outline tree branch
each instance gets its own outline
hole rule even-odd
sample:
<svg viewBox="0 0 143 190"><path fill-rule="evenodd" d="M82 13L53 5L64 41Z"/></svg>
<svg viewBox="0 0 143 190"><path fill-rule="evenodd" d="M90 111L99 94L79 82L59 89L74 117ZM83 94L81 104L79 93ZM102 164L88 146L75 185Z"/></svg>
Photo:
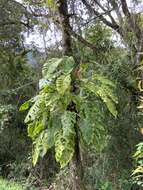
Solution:
<svg viewBox="0 0 143 190"><path fill-rule="evenodd" d="M95 4L97 4L104 12L104 13L108 15L114 25L116 24L117 26L117 24L114 18L112 17L111 12L111 11L115 10L113 9L110 11L104 8L104 6L102 6L100 2L98 0L94 0Z"/></svg>
<svg viewBox="0 0 143 190"><path fill-rule="evenodd" d="M76 38L76 39L82 43L86 46L93 50L94 51L98 50L94 44L92 44L86 40L81 36L79 35L70 28L69 30L71 35Z"/></svg>
<svg viewBox="0 0 143 190"><path fill-rule="evenodd" d="M58 5L58 9L60 20L59 19L62 30L62 37L63 47L63 51L64 55L72 55L72 51L71 38L69 30L70 26L70 23L68 13L68 5L66 0L59 0L57 1Z"/></svg>
<svg viewBox="0 0 143 190"><path fill-rule="evenodd" d="M120 4L116 2L118 1L115 0L111 0L110 3L114 9L118 18L120 25L123 23L123 19L119 9L120 9Z"/></svg>
<svg viewBox="0 0 143 190"><path fill-rule="evenodd" d="M126 0L120 0L121 2L122 8L124 15L130 17L130 13L128 7Z"/></svg>
<svg viewBox="0 0 143 190"><path fill-rule="evenodd" d="M24 88L33 84L34 84L38 83L38 80L34 81L33 81L25 84L19 87L7 90L2 90L0 93L1 94L6 93L15 92L16 90L16 92Z"/></svg>
<svg viewBox="0 0 143 190"><path fill-rule="evenodd" d="M19 22L13 21L9 21L5 22L0 22L0 25L1 27L7 25L16 25L20 24L23 25L28 28L33 28L29 25L28 21L27 23L20 21Z"/></svg>
<svg viewBox="0 0 143 190"><path fill-rule="evenodd" d="M116 24L118 23L112 23L109 21L101 14L93 8L91 6L86 0L82 0L82 2L90 12L91 12L100 18L101 21L108 26L120 33L120 29L119 25Z"/></svg>

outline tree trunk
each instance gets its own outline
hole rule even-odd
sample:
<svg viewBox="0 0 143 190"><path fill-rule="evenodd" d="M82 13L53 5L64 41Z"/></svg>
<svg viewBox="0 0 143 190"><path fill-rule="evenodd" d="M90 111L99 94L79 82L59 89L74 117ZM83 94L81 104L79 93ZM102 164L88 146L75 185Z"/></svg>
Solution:
<svg viewBox="0 0 143 190"><path fill-rule="evenodd" d="M70 164L70 172L71 176L72 188L74 190L85 190L85 188L82 182L82 176L83 176L81 159L80 154L79 136L77 128L78 124L78 117L75 126L76 135L75 140L75 153L72 160ZM70 28L70 24L69 20L68 9L67 0L58 0L58 8L60 19L60 24L62 28L62 34L63 50L63 54L69 56L73 55L72 51L71 36L69 28ZM75 105L71 102L72 105L69 105L68 110L72 111L77 112ZM77 87L75 87L75 81L72 81L73 87L73 93L77 94ZM75 61L77 64L77 66L75 70L77 69L78 65L77 61Z"/></svg>
<svg viewBox="0 0 143 190"><path fill-rule="evenodd" d="M77 131L77 126L75 126L76 132L76 137L75 148L75 152L74 156L70 165L70 171L71 175L72 187L73 190L86 190L86 189L82 180L83 176L83 171L81 158L80 151L79 138L78 129Z"/></svg>
<svg viewBox="0 0 143 190"><path fill-rule="evenodd" d="M62 36L63 50L63 54L66 55L72 55L71 37L70 34L69 30L70 26L68 11L67 0L58 0L58 8L60 19L60 24L62 28Z"/></svg>

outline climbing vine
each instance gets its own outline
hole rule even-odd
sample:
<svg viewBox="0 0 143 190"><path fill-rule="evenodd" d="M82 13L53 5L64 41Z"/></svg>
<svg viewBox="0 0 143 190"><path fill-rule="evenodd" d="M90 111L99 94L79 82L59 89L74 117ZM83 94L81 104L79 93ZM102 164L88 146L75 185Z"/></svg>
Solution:
<svg viewBox="0 0 143 190"><path fill-rule="evenodd" d="M40 90L38 95L26 102L20 107L20 111L29 110L24 122L28 125L28 135L32 138L34 147L33 150L33 164L35 165L40 157L44 156L50 148L55 147L55 155L56 161L60 163L61 168L65 167L69 163L72 158L74 154L75 148L75 136L77 129L79 134L79 140L88 146L96 145L94 147L99 147L102 141L106 135L106 125L104 121L104 116L107 111L115 117L117 117L117 113L116 104L119 102L115 93L116 89L116 85L105 77L97 73L90 73L88 69L84 69L81 73L79 78L73 81L77 83L79 89L77 94L73 93L73 86L72 84L74 76L73 77L73 72L75 65L73 57L65 56L61 58L53 58L47 61L44 65L42 70L43 78L40 80L39 85ZM74 104L77 110L71 109Z"/></svg>

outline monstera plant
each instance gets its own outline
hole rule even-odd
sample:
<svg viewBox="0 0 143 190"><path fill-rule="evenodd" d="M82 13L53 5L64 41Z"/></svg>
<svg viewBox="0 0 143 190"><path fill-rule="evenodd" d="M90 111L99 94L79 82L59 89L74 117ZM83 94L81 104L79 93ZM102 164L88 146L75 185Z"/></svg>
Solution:
<svg viewBox="0 0 143 190"><path fill-rule="evenodd" d="M106 135L106 128L104 120L104 116L107 112L114 117L117 117L116 105L118 102L117 97L115 94L116 87L114 83L98 73L94 73L92 70L88 70L82 63L81 67L79 77L74 79L73 69L75 68L75 62L73 57L67 56L60 58L53 58L47 61L44 65L42 71L43 78L39 82L39 94L23 104L20 108L20 111L29 110L24 122L28 125L28 134L33 141L33 164L35 165L40 157L43 157L49 149L54 148L56 161L60 163L61 168L65 167L71 160L74 154L76 137L77 131L79 135L78 140L87 146L93 146L91 145L99 146Z"/></svg>

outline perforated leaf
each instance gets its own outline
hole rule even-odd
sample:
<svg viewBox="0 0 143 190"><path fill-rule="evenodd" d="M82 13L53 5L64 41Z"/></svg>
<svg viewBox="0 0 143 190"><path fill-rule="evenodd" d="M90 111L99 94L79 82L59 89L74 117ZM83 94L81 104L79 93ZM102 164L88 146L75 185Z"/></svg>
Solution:
<svg viewBox="0 0 143 190"><path fill-rule="evenodd" d="M67 136L67 138L71 136L69 135L73 135L71 134L75 135L74 124L75 126L76 118L76 114L73 112L67 111L66 110L62 116L61 115L61 120L63 132L63 136L66 138Z"/></svg>
<svg viewBox="0 0 143 190"><path fill-rule="evenodd" d="M75 113L69 111L65 111L61 118L62 126L62 130L59 131L55 136L55 149L56 155L55 155L57 162L59 162L61 166L61 168L65 167L70 161L72 158L74 153L75 143L75 132L74 125L76 121L76 117Z"/></svg>
<svg viewBox="0 0 143 190"><path fill-rule="evenodd" d="M87 145L89 145L93 143L94 133L94 129L91 125L90 121L86 119L84 119L81 124L81 125L80 129L82 133L82 137L84 141L85 141Z"/></svg>
<svg viewBox="0 0 143 190"><path fill-rule="evenodd" d="M45 130L42 132L40 134L34 142L33 145L34 143L33 158L33 165L35 166L39 158L39 157L43 157L47 152L54 144L54 129L52 128L48 128L50 129Z"/></svg>
<svg viewBox="0 0 143 190"><path fill-rule="evenodd" d="M65 56L64 55L63 60L60 70L61 69L64 74L68 74L71 73L72 69L73 70L75 63L75 62L72 56L68 57L70 56Z"/></svg>
<svg viewBox="0 0 143 190"><path fill-rule="evenodd" d="M117 97L114 95L113 90L111 85L109 89L109 86L106 86L104 82L104 84L96 84L93 82L86 82L84 85L86 88L87 89L93 93L97 96L99 96L103 101L106 105L111 114L115 117L117 117L116 103L117 105L118 101Z"/></svg>
<svg viewBox="0 0 143 190"><path fill-rule="evenodd" d="M71 79L70 75L61 75L58 79L57 77L56 83L56 87L58 92L63 95L66 91L70 89Z"/></svg>
<svg viewBox="0 0 143 190"><path fill-rule="evenodd" d="M92 146L97 149L98 147L98 150L104 147L105 132L105 128L103 124L104 120L103 119L102 112L100 108L100 105L96 104L98 103L93 101L92 103L87 101L86 103L85 101L81 107L82 114L81 112L80 115L80 125L81 136L84 142L89 146L89 145Z"/></svg>
<svg viewBox="0 0 143 190"><path fill-rule="evenodd" d="M43 65L42 73L44 78L50 80L53 78L53 75L59 65L63 60L62 58L53 58L49 60Z"/></svg>
<svg viewBox="0 0 143 190"><path fill-rule="evenodd" d="M66 137L66 140L63 136L63 135L62 131L61 131L57 133L55 137L55 155L56 161L60 163L61 168L65 167L71 160L73 156L74 152L74 148L75 144L74 145L75 141L74 143L74 138L73 134L71 139L71 136L68 140Z"/></svg>
<svg viewBox="0 0 143 190"><path fill-rule="evenodd" d="M114 88L117 86L110 80L109 80L103 76L98 74L94 74L93 79L96 81L97 80L101 82L102 84L109 85L109 86Z"/></svg>
<svg viewBox="0 0 143 190"><path fill-rule="evenodd" d="M38 134L39 136L40 132L42 132L45 128L45 127L42 122L37 122L33 124L29 124L28 127L28 136L32 138L34 140L37 136Z"/></svg>
<svg viewBox="0 0 143 190"><path fill-rule="evenodd" d="M20 106L19 111L25 111L29 109L31 105L39 99L39 95L38 95L34 97L24 103Z"/></svg>
<svg viewBox="0 0 143 190"><path fill-rule="evenodd" d="M56 10L57 8L57 4L55 0L46 0L46 3L45 3L47 6L53 10Z"/></svg>
<svg viewBox="0 0 143 190"><path fill-rule="evenodd" d="M41 106L43 102L43 101L42 97L39 97L39 98L33 105L30 109L24 121L26 122L24 123L26 123L36 120L38 118L39 118L41 110Z"/></svg>
<svg viewBox="0 0 143 190"><path fill-rule="evenodd" d="M99 89L97 92L97 93L101 98L106 105L108 109L114 117L117 117L117 113L116 106L111 97L112 96L108 96L108 92L104 92L106 91L103 89Z"/></svg>

